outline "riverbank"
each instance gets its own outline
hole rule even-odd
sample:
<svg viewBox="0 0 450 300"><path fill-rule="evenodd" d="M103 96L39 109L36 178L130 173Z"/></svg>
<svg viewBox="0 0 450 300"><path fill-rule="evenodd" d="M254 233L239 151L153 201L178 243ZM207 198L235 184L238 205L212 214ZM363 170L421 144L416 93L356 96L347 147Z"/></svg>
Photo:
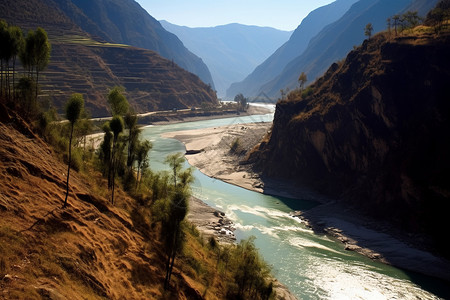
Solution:
<svg viewBox="0 0 450 300"><path fill-rule="evenodd" d="M193 111L189 110L168 111L150 112L142 114L138 114L138 124L142 127L150 125L165 125L181 123L207 120L222 119L256 115L265 115L273 112L275 110L269 108L265 105L250 104L247 111L238 113L235 111L225 111L207 112L200 110ZM87 136L86 146L92 149L98 149L103 140L104 132L100 131L102 123L109 121L113 117L106 117L102 118L95 118L90 120L97 124L98 130ZM60 122L63 123L68 121L66 120Z"/></svg>
<svg viewBox="0 0 450 300"><path fill-rule="evenodd" d="M199 199L191 196L189 203L189 209L187 217L188 220L197 227L197 228L203 235L206 240L211 237L213 237L220 242L225 243L234 243L236 240L234 233L235 228L232 222L226 217L224 213L209 206Z"/></svg>
<svg viewBox="0 0 450 300"><path fill-rule="evenodd" d="M293 217L298 217L305 221L316 233L325 233L341 241L346 250L355 251L372 259L401 268L450 281L450 262L427 251L428 249L422 247L426 240L422 236L410 235L394 229L389 225L362 215L358 212L329 199L313 196L313 192L300 188L293 188L287 183L262 178L251 170L251 166L239 164L246 152L255 146L270 129L271 123L254 123L176 132L163 134L163 137L176 139L184 143L188 154L186 157L190 164L196 167L204 174L244 188L258 192L294 198L310 198L318 199L323 203L314 208L303 212L292 212ZM235 140L240 139L240 151L230 151Z"/></svg>

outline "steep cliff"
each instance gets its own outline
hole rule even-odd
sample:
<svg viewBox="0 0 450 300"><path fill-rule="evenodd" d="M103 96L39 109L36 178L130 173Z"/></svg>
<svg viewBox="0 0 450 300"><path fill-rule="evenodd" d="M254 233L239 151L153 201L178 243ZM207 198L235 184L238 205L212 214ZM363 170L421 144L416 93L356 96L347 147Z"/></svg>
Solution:
<svg viewBox="0 0 450 300"><path fill-rule="evenodd" d="M302 98L298 91L291 93L287 99L278 103L271 134L249 158L255 162L258 169L268 176L294 179L295 182L308 183L321 191L337 196L370 213L389 220L407 229L421 232L426 231L438 236L444 223L446 214L450 207L450 134L450 87L448 83L450 76L450 34L437 37L425 35L388 39L382 35L378 35L350 53L344 61L338 64L334 63L325 74L311 86L311 95Z"/></svg>

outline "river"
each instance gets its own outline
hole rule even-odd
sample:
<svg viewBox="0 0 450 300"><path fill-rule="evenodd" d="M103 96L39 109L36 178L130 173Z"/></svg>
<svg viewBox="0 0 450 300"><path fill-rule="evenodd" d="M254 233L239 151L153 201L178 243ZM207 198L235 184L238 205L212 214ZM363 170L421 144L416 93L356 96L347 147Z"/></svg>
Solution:
<svg viewBox="0 0 450 300"><path fill-rule="evenodd" d="M429 277L404 271L369 259L354 252L344 250L343 244L326 236L316 234L298 219L290 216L289 212L296 210L306 210L316 205L315 194L305 190L304 196L299 199L290 199L260 194L208 177L195 169L194 174L196 179L193 185L193 194L209 205L221 210L235 223L237 229L235 233L238 240L252 235L256 237L255 243L263 257L272 266L275 277L289 288L298 299L433 299L450 298L450 292L446 283ZM153 148L150 154L150 164L153 171L168 170L163 161L168 154L185 151L183 144L176 140L161 138L162 133L184 130L214 127L235 124L268 121L272 121L273 114L261 116L250 116L145 127L143 137L153 142ZM186 161L185 166L190 167Z"/></svg>

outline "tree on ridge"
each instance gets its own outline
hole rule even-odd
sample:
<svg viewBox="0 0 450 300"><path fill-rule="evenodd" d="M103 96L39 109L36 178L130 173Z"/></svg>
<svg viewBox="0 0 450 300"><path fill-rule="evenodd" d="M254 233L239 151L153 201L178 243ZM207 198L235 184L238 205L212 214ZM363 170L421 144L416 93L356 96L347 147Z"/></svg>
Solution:
<svg viewBox="0 0 450 300"><path fill-rule="evenodd" d="M369 40L370 40L370 39L372 35L373 30L373 26L372 23L368 23L365 28L365 32L364 30L365 36L367 36Z"/></svg>

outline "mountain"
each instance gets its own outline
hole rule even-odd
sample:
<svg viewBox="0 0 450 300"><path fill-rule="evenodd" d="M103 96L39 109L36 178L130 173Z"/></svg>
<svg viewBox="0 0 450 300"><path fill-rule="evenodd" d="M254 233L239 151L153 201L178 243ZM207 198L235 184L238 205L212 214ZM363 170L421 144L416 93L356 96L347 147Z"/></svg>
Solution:
<svg viewBox="0 0 450 300"><path fill-rule="evenodd" d="M354 3L359 0L338 0L330 4L319 8L308 14L290 37L290 39L279 48L267 59L253 70L254 71L242 81L233 83L227 91L227 97L234 97L237 93L242 93L247 96L256 96L259 92L261 84L265 83L272 79L279 74L289 62L301 54L306 48L310 40L326 26L331 23L339 19L350 7Z"/></svg>
<svg viewBox="0 0 450 300"><path fill-rule="evenodd" d="M435 246L445 247L441 237L445 233L447 214L450 208L450 136L448 132L450 125L450 87L448 83L450 76L450 31L437 37L432 33L406 35L395 38L381 33L349 53L346 59L332 65L325 74L309 87L309 95L295 91L277 104L272 131L249 158L265 176L290 179L295 184L307 184L376 217L389 220L398 227L414 232L427 233L434 238Z"/></svg>
<svg viewBox="0 0 450 300"><path fill-rule="evenodd" d="M212 88L200 80L199 77L181 68L171 61L163 58L153 51L115 43L100 42L84 31L53 4L49 5L47 0L9 0L0 2L0 19L5 19L10 25L18 25L26 31L40 26L47 30L52 49L49 67L42 74L40 81L42 98L51 100L58 110L62 114L65 103L72 93L78 92L84 95L86 102L86 106L94 117L109 115L106 97L109 89L116 85L120 85L126 87L126 95L132 107L138 112L143 112L176 108L185 108L193 106L199 106L202 102L217 103L217 98Z"/></svg>
<svg viewBox="0 0 450 300"><path fill-rule="evenodd" d="M361 0L352 6L350 10L339 20L328 26L319 33L311 42L303 54L292 61L287 65L280 75L271 81L263 85L261 89L271 96L275 96L279 94L279 90L286 87L293 88L298 85L297 79L301 72L305 72L311 82L321 75L331 63L344 57L351 50L353 46L361 43L364 39L364 29L367 23L372 23L375 33L386 29L386 22L387 18L404 11L413 5L415 1L422 4L423 0L414 1L408 0L388 1L390 0ZM428 2L436 4L439 0L431 0Z"/></svg>
<svg viewBox="0 0 450 300"><path fill-rule="evenodd" d="M172 24L166 21L159 21L165 29L177 35L188 49L203 59L211 72L218 94L221 97L225 96L226 90L232 83L242 80L258 65L266 59L281 45L289 39L291 32L278 30L273 28L265 27L250 26L238 24L231 24L208 28L191 28Z"/></svg>
<svg viewBox="0 0 450 300"><path fill-rule="evenodd" d="M259 87L252 90L252 95L257 95L262 92L266 93L272 98L277 98L281 89L294 89L298 84L297 80L300 73L305 72L308 78L311 83L327 69L330 64L344 57L351 50L353 46L361 43L364 39L364 27L371 22L376 33L386 28L386 22L387 18L413 8L420 9L419 13L423 16L427 13L428 9L436 4L439 0L401 0L397 1L381 0L360 0L354 4L350 8L340 19L330 24L321 30L315 37L311 39L305 51L285 65L281 72L268 81L259 81Z"/></svg>
<svg viewBox="0 0 450 300"><path fill-rule="evenodd" d="M152 50L169 60L173 60L181 67L197 75L206 83L214 87L214 84L208 69L201 59L189 51L175 35L165 30L159 22L149 15L135 0L44 0L47 4L56 6L62 11L76 24L82 29L95 37L99 37L105 41L110 42L125 44L141 48Z"/></svg>

